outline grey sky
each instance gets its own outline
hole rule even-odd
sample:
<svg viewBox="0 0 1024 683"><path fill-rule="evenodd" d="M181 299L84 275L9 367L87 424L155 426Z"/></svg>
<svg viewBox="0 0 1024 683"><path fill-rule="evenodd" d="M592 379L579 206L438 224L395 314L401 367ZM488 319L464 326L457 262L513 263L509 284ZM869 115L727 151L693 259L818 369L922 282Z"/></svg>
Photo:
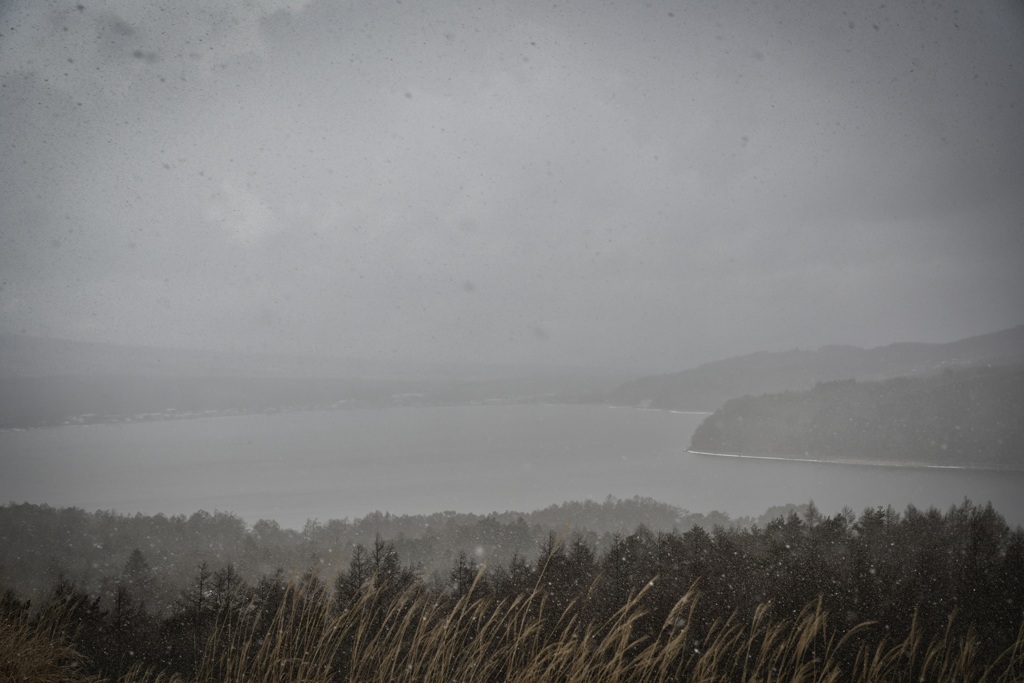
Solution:
<svg viewBox="0 0 1024 683"><path fill-rule="evenodd" d="M875 345L901 340L945 341L1024 323L1024 4L1017 2L515 2L171 1L0 2L0 331L127 343L439 360L630 365L675 369L741 352L836 343Z"/></svg>

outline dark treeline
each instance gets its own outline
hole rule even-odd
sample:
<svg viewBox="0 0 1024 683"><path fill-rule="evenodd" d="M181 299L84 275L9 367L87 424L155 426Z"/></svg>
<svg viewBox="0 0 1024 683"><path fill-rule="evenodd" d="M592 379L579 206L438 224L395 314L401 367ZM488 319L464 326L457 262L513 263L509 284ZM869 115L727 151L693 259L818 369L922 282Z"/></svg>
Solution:
<svg viewBox="0 0 1024 683"><path fill-rule="evenodd" d="M614 534L627 534L641 524L654 531L705 527L764 524L778 516L807 506L783 506L770 509L759 519L743 518L733 519L722 513L697 514L646 498L618 499L609 496L604 502L569 502L528 513L511 512L482 515L447 511L428 515L398 515L376 512L356 520L309 520L301 530L284 529L272 520L260 520L250 527L239 517L230 513L200 511L190 515L127 515L106 511L89 512L76 508L54 508L46 505L14 504L0 506L0 583L34 599L44 595L61 576L90 592L104 591L103 578L116 575L137 548L153 569L158 601L150 606L168 608L199 562L205 561L216 567L230 562L247 582L280 568L291 578L313 568L327 575L344 567L356 544L370 545L378 535L391 539L401 556L427 573L446 570L462 548L472 552L481 561L491 564L506 563L515 555L530 557L549 532L581 535L599 551L608 547Z"/></svg>
<svg viewBox="0 0 1024 683"><path fill-rule="evenodd" d="M1002 467L1024 469L1024 421L1024 367L951 369L929 377L902 377L879 382L834 381L820 383L810 391L733 398L701 424L692 436L691 447L695 450L741 454L871 460Z"/></svg>
<svg viewBox="0 0 1024 683"><path fill-rule="evenodd" d="M121 569L103 579L104 591L88 592L66 579L58 579L41 604L61 605L77 628L73 643L94 673L115 678L137 665L190 677L201 667L205 642L243 630L258 644L282 609L338 613L360 609L364 639L414 592L428 595L442 614L463 597L509 601L540 590L548 610L539 623L554 639L565 621L595 625L597 635L640 590L630 636L655 643L668 621L681 619L673 608L696 584L701 607L686 614L694 643L729 618L749 619L761 605L768 604L766 618L772 622L796 618L806 605L819 600L842 634L865 622L877 622L887 641L898 641L913 633L944 636L947 641L974 637L979 658L990 662L1016 641L1024 614L1024 530L1010 528L991 506L979 507L967 501L945 512L881 509L824 516L811 504L802 515L791 513L762 526L655 532L641 526L628 535L613 535L607 549L599 550L583 536L562 537L551 532L534 551L532 560L515 553L508 562L480 565L475 548L464 548L446 570L425 578L421 568L402 559L395 543L380 538L354 547L345 562L329 570L316 563L292 582L281 570L272 570L251 581L243 577L232 559L198 562L186 583L165 603L157 585L156 572L141 549L133 549ZM9 619L30 614L33 608L12 592L5 593L0 611ZM337 649L329 666L339 673L351 671L345 646Z"/></svg>

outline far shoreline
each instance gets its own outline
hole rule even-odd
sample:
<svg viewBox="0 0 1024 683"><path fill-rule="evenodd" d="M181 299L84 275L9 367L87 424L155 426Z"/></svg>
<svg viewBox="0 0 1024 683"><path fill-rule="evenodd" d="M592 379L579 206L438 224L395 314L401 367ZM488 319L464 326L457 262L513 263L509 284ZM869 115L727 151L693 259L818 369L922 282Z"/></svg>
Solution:
<svg viewBox="0 0 1024 683"><path fill-rule="evenodd" d="M728 458L777 461L797 463L820 464L861 467L874 467L900 469L945 470L1024 474L1024 469L1019 469L1008 467L1001 467L966 465L942 465L917 462L883 461L875 461L859 459L820 459L762 455L736 454L701 451L686 448L685 452L694 455Z"/></svg>
<svg viewBox="0 0 1024 683"><path fill-rule="evenodd" d="M348 400L327 404L276 406L259 409L222 408L193 411L170 409L165 411L130 414L83 414L66 417L59 422L47 422L31 424L11 424L0 426L0 432L18 432L70 427L83 427L113 425L128 425L155 422L166 422L252 416L270 416L287 414L329 412L356 410L383 410L401 408L501 407L530 405L537 406L576 406L603 407L636 411L643 411L690 415L711 415L714 411L685 411L666 409L566 401L562 402L540 400L533 397L497 398L459 402L380 402Z"/></svg>

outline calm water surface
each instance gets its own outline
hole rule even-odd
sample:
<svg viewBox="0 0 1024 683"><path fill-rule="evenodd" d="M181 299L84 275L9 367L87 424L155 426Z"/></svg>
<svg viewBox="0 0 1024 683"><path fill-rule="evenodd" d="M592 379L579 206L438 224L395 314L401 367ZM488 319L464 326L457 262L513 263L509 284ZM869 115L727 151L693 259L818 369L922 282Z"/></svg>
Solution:
<svg viewBox="0 0 1024 683"><path fill-rule="evenodd" d="M250 522L270 517L289 527L301 527L307 518L353 518L378 510L396 513L523 511L571 500L648 496L700 513L718 509L734 515L759 515L772 505L813 500L825 511L883 505L949 506L968 497L977 502L990 501L1014 524L1024 524L1024 475L966 471L914 470L718 458L688 454L684 450L702 415L584 406L530 405L376 409L222 417L156 422L63 427L24 431L0 431L0 501L41 503L133 513L191 513L199 509L233 511Z"/></svg>

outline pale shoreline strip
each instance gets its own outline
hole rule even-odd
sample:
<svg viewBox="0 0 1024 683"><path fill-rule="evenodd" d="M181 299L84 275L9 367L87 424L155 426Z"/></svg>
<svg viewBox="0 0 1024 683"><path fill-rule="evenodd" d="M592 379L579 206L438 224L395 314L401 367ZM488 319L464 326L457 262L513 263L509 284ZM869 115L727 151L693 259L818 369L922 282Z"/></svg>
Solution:
<svg viewBox="0 0 1024 683"><path fill-rule="evenodd" d="M921 463L906 463L887 461L846 460L835 460L759 455L736 454L699 451L687 448L686 452L691 454L727 458L765 460L801 463L853 466L881 467L903 469L921 469L988 472L1024 474L1024 470L1019 469L977 466L949 465L941 465Z"/></svg>

